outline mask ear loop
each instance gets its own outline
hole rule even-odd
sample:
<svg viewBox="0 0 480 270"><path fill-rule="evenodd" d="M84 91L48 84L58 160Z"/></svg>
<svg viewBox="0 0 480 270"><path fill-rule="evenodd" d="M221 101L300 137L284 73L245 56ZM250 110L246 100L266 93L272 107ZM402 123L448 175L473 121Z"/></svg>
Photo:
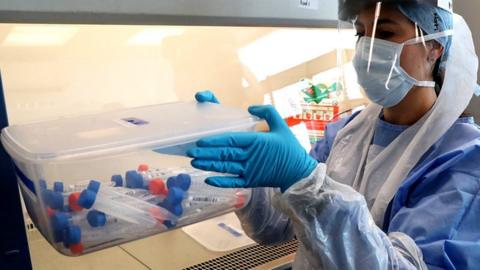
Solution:
<svg viewBox="0 0 480 270"><path fill-rule="evenodd" d="M389 85L389 83L393 74L394 68L395 68L395 64L398 58L398 55L401 54L401 50L402 52L404 45L407 43L403 43L401 48L399 52L396 53L393 62L392 60L392 65L390 70L389 75L385 84L385 88L388 90L390 90ZM426 45L422 31L419 31L419 27L417 23L415 21L415 38L422 38L422 42L425 47Z"/></svg>
<svg viewBox="0 0 480 270"><path fill-rule="evenodd" d="M369 58L367 68L367 72L371 71L370 70L371 61L372 59L373 49L375 37L377 25L378 20L380 15L382 2L377 2L375 12L374 25L373 25L371 41L369 54Z"/></svg>

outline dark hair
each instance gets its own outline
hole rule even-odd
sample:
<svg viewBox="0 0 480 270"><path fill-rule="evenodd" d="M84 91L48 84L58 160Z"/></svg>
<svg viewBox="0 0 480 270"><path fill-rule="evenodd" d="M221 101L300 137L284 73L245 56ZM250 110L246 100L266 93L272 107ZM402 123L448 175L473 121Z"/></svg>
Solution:
<svg viewBox="0 0 480 270"><path fill-rule="evenodd" d="M433 71L433 79L436 85L435 86L435 91L437 95L438 96L443 85L443 79L440 73L441 58L439 58L438 60L437 58Z"/></svg>

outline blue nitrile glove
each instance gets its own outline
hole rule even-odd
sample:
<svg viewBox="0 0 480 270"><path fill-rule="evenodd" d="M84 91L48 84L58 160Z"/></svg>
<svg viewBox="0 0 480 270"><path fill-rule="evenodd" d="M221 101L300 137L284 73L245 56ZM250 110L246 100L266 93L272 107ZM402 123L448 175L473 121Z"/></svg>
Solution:
<svg viewBox="0 0 480 270"><path fill-rule="evenodd" d="M308 176L315 169L317 162L307 154L273 106L252 106L248 109L251 114L266 120L270 128L270 132L238 132L212 136L199 140L196 147L187 151L187 155L194 158L191 163L193 167L204 170L226 173L237 175L236 177L208 177L205 183L219 187L279 187L283 192L296 182Z"/></svg>
<svg viewBox="0 0 480 270"><path fill-rule="evenodd" d="M204 90L206 91L201 91L196 93L195 95L195 99L199 102L201 103L206 102L216 103L219 104L219 102L217 98L215 97L214 93L209 90Z"/></svg>

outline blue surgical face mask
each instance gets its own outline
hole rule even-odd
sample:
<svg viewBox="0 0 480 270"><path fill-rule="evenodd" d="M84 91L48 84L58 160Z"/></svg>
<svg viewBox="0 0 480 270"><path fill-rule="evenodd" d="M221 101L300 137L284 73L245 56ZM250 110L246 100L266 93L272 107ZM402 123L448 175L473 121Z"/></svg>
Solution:
<svg viewBox="0 0 480 270"><path fill-rule="evenodd" d="M428 87L435 88L435 82L431 81L419 81L408 74L400 65L400 57L404 46L420 43L435 39L441 37L451 35L451 30L443 32L412 39L402 43L397 43L379 39L375 39L368 37L361 37L358 42L356 48L356 53L353 62L354 67L357 73L359 83L363 88L368 98L373 102L384 107L392 107L398 104L414 86Z"/></svg>

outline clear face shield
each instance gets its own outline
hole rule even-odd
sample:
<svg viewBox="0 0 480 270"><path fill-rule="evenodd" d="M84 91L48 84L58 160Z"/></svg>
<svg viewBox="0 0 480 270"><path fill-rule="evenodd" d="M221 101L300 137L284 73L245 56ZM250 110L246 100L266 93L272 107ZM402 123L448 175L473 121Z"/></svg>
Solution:
<svg viewBox="0 0 480 270"><path fill-rule="evenodd" d="M443 79L443 63L447 57L453 31L453 18L451 0L447 1L420 0L414 1L379 1L339 0L339 30L342 38L346 32L354 32L357 37L354 52L342 46L339 50L338 65L343 75L342 79L347 95L360 87L368 100L383 107L393 107L400 103L413 87L439 89ZM353 68L354 72L347 72Z"/></svg>

